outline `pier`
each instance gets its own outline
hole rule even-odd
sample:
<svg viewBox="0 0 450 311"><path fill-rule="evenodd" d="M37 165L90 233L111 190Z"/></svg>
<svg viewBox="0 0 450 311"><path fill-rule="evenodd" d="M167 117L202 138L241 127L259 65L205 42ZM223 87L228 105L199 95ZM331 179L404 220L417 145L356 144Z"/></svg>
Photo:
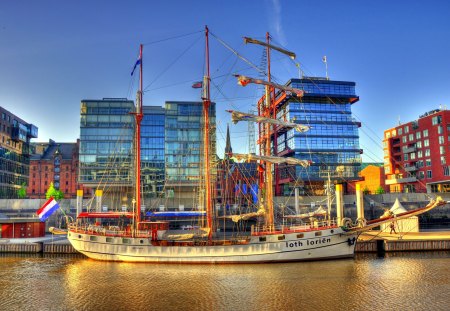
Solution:
<svg viewBox="0 0 450 311"><path fill-rule="evenodd" d="M413 232L405 234L401 233L393 234L377 231L369 231L360 235L356 247L355 252L391 252L414 251L433 251L450 250L450 231L430 232Z"/></svg>

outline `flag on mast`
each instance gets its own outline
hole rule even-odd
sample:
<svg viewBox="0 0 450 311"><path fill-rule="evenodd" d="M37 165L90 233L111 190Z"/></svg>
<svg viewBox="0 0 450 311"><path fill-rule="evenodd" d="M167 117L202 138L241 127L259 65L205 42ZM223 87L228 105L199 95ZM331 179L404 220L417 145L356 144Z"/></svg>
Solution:
<svg viewBox="0 0 450 311"><path fill-rule="evenodd" d="M201 81L197 82L195 82L192 84L192 88L202 88L203 84L203 82Z"/></svg>
<svg viewBox="0 0 450 311"><path fill-rule="evenodd" d="M325 63L327 63L327 56L323 56L322 61Z"/></svg>
<svg viewBox="0 0 450 311"><path fill-rule="evenodd" d="M47 200L45 204L39 209L38 209L36 213L39 217L42 222L46 220L49 217L60 207L58 203L55 201L53 197L52 197L48 200Z"/></svg>
<svg viewBox="0 0 450 311"><path fill-rule="evenodd" d="M141 64L141 54L135 64L131 73L131 75L132 77L137 66Z"/></svg>

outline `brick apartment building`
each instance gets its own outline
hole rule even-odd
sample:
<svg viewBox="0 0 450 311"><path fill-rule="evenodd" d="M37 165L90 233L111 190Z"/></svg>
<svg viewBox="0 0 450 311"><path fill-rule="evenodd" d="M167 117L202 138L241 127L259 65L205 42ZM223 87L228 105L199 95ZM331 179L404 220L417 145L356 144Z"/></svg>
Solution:
<svg viewBox="0 0 450 311"><path fill-rule="evenodd" d="M399 125L385 131L383 143L384 153L384 166L386 177L386 184L391 192L450 192L450 111L443 109L436 109L421 115L418 120Z"/></svg>

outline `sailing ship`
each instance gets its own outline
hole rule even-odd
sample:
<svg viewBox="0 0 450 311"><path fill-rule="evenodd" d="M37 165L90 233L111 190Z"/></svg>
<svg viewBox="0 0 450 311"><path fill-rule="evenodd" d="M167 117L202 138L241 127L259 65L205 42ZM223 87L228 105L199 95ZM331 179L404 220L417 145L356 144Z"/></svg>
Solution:
<svg viewBox="0 0 450 311"><path fill-rule="evenodd" d="M300 225L277 225L274 219L272 165L283 163L308 167L310 162L293 158L276 157L271 155L270 136L272 125L294 128L301 132L309 130L308 126L300 125L292 120L281 121L269 110L271 100L276 89L302 96L303 91L292 89L270 82L270 73L267 81L238 76L239 84L255 83L264 85L266 106L259 112L259 116L232 111L234 122L249 120L262 123L262 155L231 154L236 159L258 161L265 166L260 182L264 187L264 197L258 200L259 208L254 212L230 217L236 222L255 217L265 219L261 227L253 227L248 235L228 238L223 236L216 235L213 205L213 198L209 141L209 122L210 92L208 27L205 31L206 53L206 72L203 81L203 150L204 210L206 221L206 227L194 227L184 232L170 229L168 221L150 221L141 219L140 140L140 124L143 118L142 105L142 44L140 48L140 85L136 102L135 121L136 126L135 135L136 150L135 161L135 196L133 212L84 212L79 214L76 220L68 221L67 238L77 251L92 259L112 261L168 263L257 263L303 261L353 257L358 234L381 224L423 213L443 203L442 200L433 201L426 208L395 215L390 215L374 221L353 223L346 218L341 224L330 218L330 213L323 210L318 211L311 216L329 216L323 221ZM293 53L271 45L268 33L266 42L245 38L246 42L262 45L266 48L269 56L271 48L292 57L296 57ZM105 219L123 220L117 226L107 225Z"/></svg>

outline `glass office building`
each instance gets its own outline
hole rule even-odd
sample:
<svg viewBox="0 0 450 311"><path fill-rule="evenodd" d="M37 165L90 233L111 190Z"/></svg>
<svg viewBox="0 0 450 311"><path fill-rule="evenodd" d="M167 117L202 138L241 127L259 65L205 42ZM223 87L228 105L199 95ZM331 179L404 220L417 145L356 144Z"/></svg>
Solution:
<svg viewBox="0 0 450 311"><path fill-rule="evenodd" d="M194 186L199 184L199 177L201 173L203 156L202 145L202 133L203 123L202 116L203 102L165 102L165 108L166 112L165 143L166 175L167 186ZM211 130L210 135L211 145L210 152L211 156L216 156L216 145L215 130ZM215 103L211 103L210 110L210 125L215 126Z"/></svg>
<svg viewBox="0 0 450 311"><path fill-rule="evenodd" d="M30 142L31 138L37 138L38 134L38 128L32 124L26 122L2 107L0 107L1 118L0 119L0 199L9 199L18 198L18 190L22 187L29 186L30 148Z"/></svg>
<svg viewBox="0 0 450 311"><path fill-rule="evenodd" d="M144 116L141 125L141 176L143 188L143 195L150 198L155 197L162 197L164 194L165 172L164 154L165 120L165 108L154 106L144 106L143 109Z"/></svg>
<svg viewBox="0 0 450 311"><path fill-rule="evenodd" d="M91 187L95 188L99 185L131 187L134 181L132 167L133 159L134 116L130 113L135 111L134 102L126 99L118 98L105 98L101 100L82 100L81 104L80 135L79 170L79 183L87 187Z"/></svg>
<svg viewBox="0 0 450 311"><path fill-rule="evenodd" d="M298 132L293 129L279 132L277 136L276 151L277 155L294 156L300 159L311 160L312 164L308 169L288 167L280 168L280 179L285 193L290 191L290 182L301 180L306 185L316 182L323 183L328 177L328 171L334 180L341 182L359 179L358 174L360 168L362 151L359 146L359 140L358 127L362 126L352 118L351 105L358 101L359 97L355 95L355 82L335 81L322 78L304 78L302 79L291 79L287 84L288 86L304 90L306 94L301 98L288 95L281 99L282 94L278 94L280 101L277 110L277 117L283 119L310 126L310 130L304 133Z"/></svg>

